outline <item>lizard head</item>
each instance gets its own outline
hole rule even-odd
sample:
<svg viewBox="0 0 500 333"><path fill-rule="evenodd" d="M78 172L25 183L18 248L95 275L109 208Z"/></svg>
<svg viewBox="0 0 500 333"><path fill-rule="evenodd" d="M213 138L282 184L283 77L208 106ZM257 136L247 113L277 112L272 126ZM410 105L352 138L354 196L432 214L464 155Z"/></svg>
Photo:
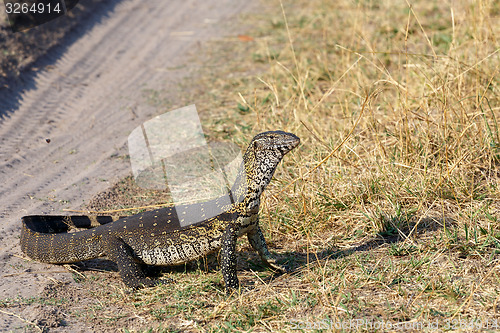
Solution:
<svg viewBox="0 0 500 333"><path fill-rule="evenodd" d="M260 195L265 188L269 183L274 173L276 168L283 157L300 143L300 139L296 135L281 131L270 131L255 135L243 157L244 163L244 174L240 180L245 179L246 181L240 182L236 182L233 191L240 200L246 198L245 204L248 210L258 209Z"/></svg>
<svg viewBox="0 0 500 333"><path fill-rule="evenodd" d="M247 176L259 182L265 186L269 183L277 166L283 157L285 155L299 144L300 140L296 135L281 131L271 131L267 132L261 133L254 137L247 151L252 153L248 155L253 155L254 160L252 164L252 170L247 170Z"/></svg>
<svg viewBox="0 0 500 333"><path fill-rule="evenodd" d="M284 155L293 149L299 144L300 140L296 135L282 131L269 131L258 134L254 137L251 144L251 148L253 148L256 153L266 155L272 155L273 157L281 159Z"/></svg>

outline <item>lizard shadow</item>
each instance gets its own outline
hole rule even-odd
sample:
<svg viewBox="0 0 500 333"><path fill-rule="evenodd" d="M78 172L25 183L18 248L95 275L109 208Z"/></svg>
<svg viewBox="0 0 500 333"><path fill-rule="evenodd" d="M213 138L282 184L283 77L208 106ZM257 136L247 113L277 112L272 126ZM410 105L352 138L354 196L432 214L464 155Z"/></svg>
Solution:
<svg viewBox="0 0 500 333"><path fill-rule="evenodd" d="M320 264L330 260L340 259L361 252L369 251L387 245L395 244L404 240L410 233L414 236L436 231L445 228L449 228L456 225L455 220L449 217L424 217L419 219L415 217L403 224L397 225L388 223L383 230L372 236L369 240L365 241L346 249L340 249L334 246L310 252L294 251L283 252L277 255L278 263L284 265L290 270L286 273L296 274L301 270L312 264ZM281 274L275 274L262 279L266 283L270 281ZM263 270L268 269L262 265Z"/></svg>
<svg viewBox="0 0 500 333"><path fill-rule="evenodd" d="M178 273L194 271L198 269L202 269L206 271L215 270L219 268L212 263L206 264L204 258L197 260L188 262L183 264L167 266L155 266L143 264L142 267L145 274L149 277L159 277L164 273L178 272ZM118 272L118 267L116 263L104 257L74 263L71 265L80 272L88 272L92 271L101 272ZM207 257L213 256L212 254Z"/></svg>

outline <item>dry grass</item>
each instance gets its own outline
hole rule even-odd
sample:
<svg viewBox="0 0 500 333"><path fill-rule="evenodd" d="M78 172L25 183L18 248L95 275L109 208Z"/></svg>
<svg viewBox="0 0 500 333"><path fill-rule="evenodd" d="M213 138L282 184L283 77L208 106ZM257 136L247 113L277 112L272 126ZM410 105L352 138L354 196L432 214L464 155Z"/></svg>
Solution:
<svg viewBox="0 0 500 333"><path fill-rule="evenodd" d="M356 319L391 322L434 323L439 320L440 329L459 320L487 324L498 317L499 188L500 139L498 130L500 49L496 38L500 34L499 3L485 1L442 3L390 1L295 1L275 10L275 18L263 17L266 26L256 35L248 58L265 66L265 71L256 78L243 75L228 86L228 79L215 80L218 96L236 90L229 99L234 107L238 100L240 111L249 110L242 116L233 116L237 125L233 135L249 138L255 133L270 129L285 129L302 137L301 149L288 157L267 194L262 209L263 221L268 236L297 271L244 296L247 309L234 317L243 322L240 329L291 329L290 320L299 320L303 328L326 319L333 324L343 320ZM251 325L244 317L253 311L262 315L257 323ZM267 315L257 310L264 304L276 304L275 311ZM232 69L230 73L244 72L252 67L244 61ZM220 312L221 318L227 319L230 306ZM222 115L227 114L227 104L218 106Z"/></svg>
<svg viewBox="0 0 500 333"><path fill-rule="evenodd" d="M207 72L192 100L205 112L204 126L213 137L228 137L244 146L254 134L265 130L280 129L295 133L303 140L300 147L285 158L265 196L261 209L262 223L272 250L295 271L277 278L261 266L245 240L240 241L240 281L249 289L239 297L225 298L219 271L188 270L185 274L169 273L178 284L140 291L131 295L115 292L96 295L104 304L121 304L125 314L162 322L165 330L221 331L289 331L295 328L336 328L343 321L344 327L364 331L399 329L461 329L494 328L500 311L499 298L500 204L499 68L500 4L493 1L463 1L447 2L358 1L295 0L283 5L273 4L265 14L246 17L246 22L260 26L251 35L213 45L212 51L221 59L216 75Z"/></svg>

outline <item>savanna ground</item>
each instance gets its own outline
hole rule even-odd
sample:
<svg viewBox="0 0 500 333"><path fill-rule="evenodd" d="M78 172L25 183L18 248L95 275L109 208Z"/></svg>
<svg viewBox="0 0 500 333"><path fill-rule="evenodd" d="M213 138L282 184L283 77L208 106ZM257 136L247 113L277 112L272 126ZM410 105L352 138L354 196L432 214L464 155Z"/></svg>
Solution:
<svg viewBox="0 0 500 333"><path fill-rule="evenodd" d="M264 196L261 207L261 222L271 251L293 271L278 277L262 266L244 238L239 241L239 278L244 290L240 296L226 297L218 266L211 259L162 273L177 283L133 292L127 292L115 273L92 261L73 273L78 287L54 283L39 300L11 300L49 304L70 319L93 323L98 331L252 331L278 331L336 329L360 331L423 330L460 331L499 330L500 195L499 70L500 3L493 1L470 1L442 2L293 0L282 4L275 2L265 13L242 17L243 22L253 27L238 45L215 41L205 50L210 58L219 59L213 72L204 69L196 82L185 82L188 92L181 101L166 100L162 91L146 91L159 113L194 102L206 112L201 115L209 139L230 139L245 148L255 133L279 128L299 135L302 145L284 158ZM145 209L140 207L168 202L166 193L140 190L129 177L95 198L84 209L102 211L135 207L129 214Z"/></svg>

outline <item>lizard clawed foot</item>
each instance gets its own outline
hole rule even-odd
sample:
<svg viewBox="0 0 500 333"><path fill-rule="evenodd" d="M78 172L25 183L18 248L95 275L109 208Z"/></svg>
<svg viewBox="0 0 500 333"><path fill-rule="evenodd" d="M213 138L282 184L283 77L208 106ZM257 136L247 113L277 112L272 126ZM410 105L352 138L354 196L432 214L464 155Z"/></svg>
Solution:
<svg viewBox="0 0 500 333"><path fill-rule="evenodd" d="M242 294L242 290L241 287L236 288L228 287L227 287L225 288L226 292L226 296L230 297L232 296L236 296L236 297L241 295Z"/></svg>
<svg viewBox="0 0 500 333"><path fill-rule="evenodd" d="M272 258L267 258L263 259L264 263L271 269L280 273L285 273L290 272L290 268L289 270L286 266L281 265L277 263L276 259Z"/></svg>
<svg viewBox="0 0 500 333"><path fill-rule="evenodd" d="M147 278L143 278L138 281L132 285L128 285L128 287L134 290L136 290L144 288L154 287L156 286L170 284L175 282L172 278L158 279L153 280L148 277Z"/></svg>
<svg viewBox="0 0 500 333"><path fill-rule="evenodd" d="M170 284L175 283L175 280L171 278L164 278L160 279L154 280L154 284L155 286L162 285Z"/></svg>

